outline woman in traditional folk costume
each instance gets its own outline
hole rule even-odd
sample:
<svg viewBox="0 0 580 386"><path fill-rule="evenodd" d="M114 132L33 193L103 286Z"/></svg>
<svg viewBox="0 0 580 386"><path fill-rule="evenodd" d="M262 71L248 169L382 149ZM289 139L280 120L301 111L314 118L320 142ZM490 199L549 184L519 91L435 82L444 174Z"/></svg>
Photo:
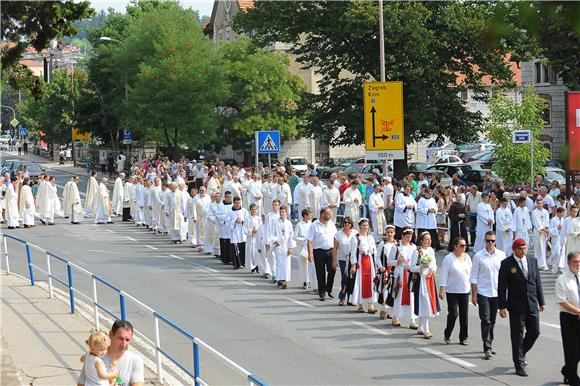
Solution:
<svg viewBox="0 0 580 386"><path fill-rule="evenodd" d="M385 231L386 239L378 244L377 250L380 258L376 260L377 264L378 280L377 286L378 298L378 302L381 308L379 315L381 319L392 319L392 308L394 304L394 296L396 296L394 281L394 272L398 254L398 244L395 238L395 227L392 225L388 225Z"/></svg>
<svg viewBox="0 0 580 386"><path fill-rule="evenodd" d="M437 287L434 276L437 269L435 256L435 252L431 246L431 236L428 232L424 232L419 235L421 246L414 252L410 266L410 270L413 274L414 307L415 314L418 315L420 324L418 334L424 336L427 340L432 337L429 327L429 320L439 314L440 310L439 301L437 295Z"/></svg>
<svg viewBox="0 0 580 386"><path fill-rule="evenodd" d="M416 246L411 241L414 234L414 229L407 227L402 229L402 238L398 250L398 255L395 267L395 281L397 289L394 302L392 323L396 326L401 326L401 322L410 323L410 329L418 330L417 317L414 313L413 307L414 301L414 294L411 290L410 285L410 280L411 274L409 268L413 254L416 250Z"/></svg>
<svg viewBox="0 0 580 386"><path fill-rule="evenodd" d="M377 311L373 303L377 301L377 295L373 290L373 283L375 275L375 264L374 260L377 255L375 240L373 236L369 233L370 227L369 219L364 218L359 221L359 234L351 240L350 247L351 274L356 274L355 284L351 301L353 304L358 305L356 312L365 313L363 305L366 304L368 313L373 314Z"/></svg>

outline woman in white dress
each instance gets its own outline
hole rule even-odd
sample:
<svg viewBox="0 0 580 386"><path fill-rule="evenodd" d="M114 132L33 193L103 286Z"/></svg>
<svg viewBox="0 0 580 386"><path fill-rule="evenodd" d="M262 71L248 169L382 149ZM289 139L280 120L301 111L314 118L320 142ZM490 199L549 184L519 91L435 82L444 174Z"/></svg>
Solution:
<svg viewBox="0 0 580 386"><path fill-rule="evenodd" d="M435 252L431 246L431 235L425 231L419 235L420 247L414 251L410 266L410 270L413 274L412 281L413 281L414 303L414 313L418 315L420 324L418 334L423 335L426 339L430 339L432 335L429 328L429 320L439 314L440 308L437 293L437 288L434 275L437 269L435 256Z"/></svg>
<svg viewBox="0 0 580 386"><path fill-rule="evenodd" d="M373 282L375 275L375 258L378 257L374 238L370 233L370 224L368 219L364 218L359 221L359 234L353 238L350 243L350 251L351 273L356 275L355 284L351 301L353 304L358 305L356 312L365 313L363 305L367 305L368 314L372 314L377 313L373 303L377 301L377 295L373 288Z"/></svg>
<svg viewBox="0 0 580 386"><path fill-rule="evenodd" d="M409 268L413 254L416 250L416 246L411 241L414 235L414 230L408 226L402 229L402 238L398 249L399 251L398 256L395 262L391 261L395 268L395 279L397 287L397 294L394 303L392 324L396 326L401 326L401 322L410 323L410 329L418 330L417 317L413 311L414 295L410 287L410 279L411 275Z"/></svg>

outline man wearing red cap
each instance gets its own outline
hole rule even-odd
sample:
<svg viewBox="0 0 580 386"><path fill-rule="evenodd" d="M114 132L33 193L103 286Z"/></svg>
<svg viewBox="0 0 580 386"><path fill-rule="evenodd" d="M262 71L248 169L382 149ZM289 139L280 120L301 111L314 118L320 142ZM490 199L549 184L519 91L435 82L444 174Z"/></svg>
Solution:
<svg viewBox="0 0 580 386"><path fill-rule="evenodd" d="M527 363L525 357L526 353L531 349L539 334L539 311L545 310L545 304L538 266L536 258L526 256L527 248L525 240L518 237L512 244L513 254L502 261L499 273L498 284L498 303L499 313L502 318L507 317L506 307L510 314L510 332L512 347L512 356L517 375L524 377L528 375L525 369Z"/></svg>

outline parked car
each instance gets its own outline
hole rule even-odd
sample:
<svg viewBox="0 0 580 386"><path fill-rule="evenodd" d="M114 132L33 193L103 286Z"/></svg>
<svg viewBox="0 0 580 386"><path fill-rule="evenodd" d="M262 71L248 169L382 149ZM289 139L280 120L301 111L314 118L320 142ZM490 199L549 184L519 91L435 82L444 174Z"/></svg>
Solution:
<svg viewBox="0 0 580 386"><path fill-rule="evenodd" d="M490 172L492 173L493 181L501 182L501 180L497 174L493 171L488 169L472 169L464 175L461 179L467 186L476 185L481 189L487 173Z"/></svg>
<svg viewBox="0 0 580 386"><path fill-rule="evenodd" d="M408 171L416 173L425 170L431 166L432 166L432 164L428 162L411 162L413 163L408 163Z"/></svg>
<svg viewBox="0 0 580 386"><path fill-rule="evenodd" d="M45 169L38 164L33 162L27 161L17 160L13 160L12 162L3 167L1 172L2 174L6 173L6 172L10 174L10 178L14 179L18 171L22 171L31 178L37 178Z"/></svg>
<svg viewBox="0 0 580 386"><path fill-rule="evenodd" d="M297 174L301 176L305 174L307 170L308 162L305 158L301 157L287 157L284 162L284 165L287 170L289 170L293 167L297 172Z"/></svg>
<svg viewBox="0 0 580 386"><path fill-rule="evenodd" d="M561 163L555 160L548 160L544 165L544 167L548 168L551 167L556 168L563 169Z"/></svg>
<svg viewBox="0 0 580 386"><path fill-rule="evenodd" d="M0 135L0 144L8 144L10 143L12 139L10 135L4 134L5 135Z"/></svg>
<svg viewBox="0 0 580 386"><path fill-rule="evenodd" d="M460 165L451 165L444 164L440 165L433 165L425 170L439 170L445 172L447 175L452 176L456 173L461 180L466 174L473 169L469 166L464 164Z"/></svg>
<svg viewBox="0 0 580 386"><path fill-rule="evenodd" d="M336 173L343 170L347 167L355 162L357 158L327 158L319 163L317 167L318 172L321 179L329 179L332 173Z"/></svg>
<svg viewBox="0 0 580 386"><path fill-rule="evenodd" d="M434 174L435 174L439 177L441 184L442 185L446 187L452 185L452 178L446 173L442 171L438 170L425 170L421 172L426 176L426 177L429 181L431 179Z"/></svg>
<svg viewBox="0 0 580 386"><path fill-rule="evenodd" d="M373 169L378 169L380 174L382 174L382 164L376 163L356 163L350 165L344 169L344 172L348 174L357 174L362 176L362 178L367 179L371 177ZM389 174L392 173L392 167L389 166Z"/></svg>
<svg viewBox="0 0 580 386"><path fill-rule="evenodd" d="M457 155L448 155L450 156L445 156L437 158L432 164L436 164L441 165L441 164L448 165L460 165L464 163L462 159Z"/></svg>
<svg viewBox="0 0 580 386"><path fill-rule="evenodd" d="M472 157L471 157L469 162L467 162L467 165L475 165L479 164L480 165L482 169L490 169L493 165L494 160L493 159L493 154L490 152L484 152L476 154Z"/></svg>

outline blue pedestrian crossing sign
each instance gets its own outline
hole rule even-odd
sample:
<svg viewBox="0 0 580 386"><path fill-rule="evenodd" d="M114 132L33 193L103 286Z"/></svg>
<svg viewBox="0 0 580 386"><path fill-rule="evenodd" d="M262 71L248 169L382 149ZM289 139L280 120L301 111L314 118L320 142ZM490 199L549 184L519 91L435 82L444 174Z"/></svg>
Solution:
<svg viewBox="0 0 580 386"><path fill-rule="evenodd" d="M19 136L24 137L22 136L26 136L27 130L25 127L20 127L19 130Z"/></svg>
<svg viewBox="0 0 580 386"><path fill-rule="evenodd" d="M280 131L257 131L257 145L258 153L280 153Z"/></svg>

